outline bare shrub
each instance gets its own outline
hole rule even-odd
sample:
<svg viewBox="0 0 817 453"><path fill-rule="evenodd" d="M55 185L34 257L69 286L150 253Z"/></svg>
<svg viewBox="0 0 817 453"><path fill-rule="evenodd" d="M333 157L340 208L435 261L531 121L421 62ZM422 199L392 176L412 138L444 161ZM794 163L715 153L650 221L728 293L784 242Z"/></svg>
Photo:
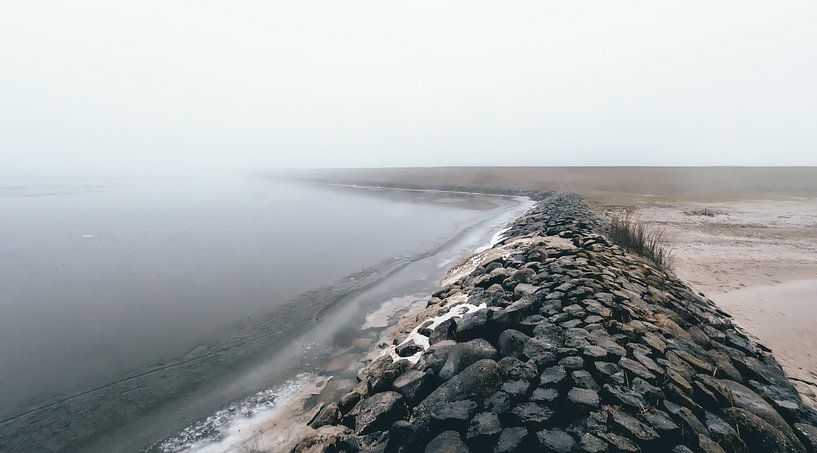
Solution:
<svg viewBox="0 0 817 453"><path fill-rule="evenodd" d="M611 214L609 236L612 242L633 253L637 254L650 260L660 268L669 270L672 266L672 253L665 232L662 228L651 227L647 222L628 212Z"/></svg>

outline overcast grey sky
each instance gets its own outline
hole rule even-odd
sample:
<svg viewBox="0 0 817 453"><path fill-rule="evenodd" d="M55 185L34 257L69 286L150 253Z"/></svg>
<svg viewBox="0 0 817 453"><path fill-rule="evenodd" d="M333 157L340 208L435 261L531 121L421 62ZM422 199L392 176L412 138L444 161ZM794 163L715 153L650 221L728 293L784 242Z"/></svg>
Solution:
<svg viewBox="0 0 817 453"><path fill-rule="evenodd" d="M495 1L205 1L24 1L0 3L0 172L21 174L118 173L162 171L296 167L449 165L530 165L817 164L817 2L811 0L777 1Z"/></svg>

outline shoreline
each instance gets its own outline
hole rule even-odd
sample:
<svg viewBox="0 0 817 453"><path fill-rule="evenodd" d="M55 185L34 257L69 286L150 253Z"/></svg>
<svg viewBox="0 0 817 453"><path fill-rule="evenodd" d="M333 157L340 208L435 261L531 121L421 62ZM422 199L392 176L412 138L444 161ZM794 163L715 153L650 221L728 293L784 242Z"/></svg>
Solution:
<svg viewBox="0 0 817 453"><path fill-rule="evenodd" d="M309 378L287 383L281 386L298 386L302 388L280 400L276 400L271 407L260 411L256 417L231 417L226 428L220 428L226 436L220 439L211 439L196 443L187 442L175 443L176 436L155 443L148 451L216 451L235 449L253 442L245 438L248 432L256 430L258 425L279 423L282 418L302 419L310 414L310 410L318 409L319 401L336 398L350 387L347 383L354 378L356 370L349 371L356 366L362 367L371 362L371 355L381 350L390 339L387 334L404 314L411 314L418 303L424 303L429 294L401 296L395 294L393 299L386 299L377 304L374 311L367 311L364 323L360 331L355 326L343 333L344 343L352 346L332 346L337 350L325 358L326 362L322 367L323 371L313 372ZM347 294L319 314L318 319L334 317L333 311L341 310L343 305L358 305L357 299L378 286L389 283L391 279L400 279L399 274L408 272L413 264L430 260L456 249L458 243L470 241L476 231L498 229L522 215L533 206L533 202L523 196L514 196L511 203L494 217L486 218L475 224L471 224L460 229L455 235L436 244L433 249L418 254L411 260L352 294ZM465 192L461 195L498 196L494 194ZM352 366L338 368L335 363L345 363ZM501 196L505 200L511 197ZM359 343L365 346L354 346ZM349 321L357 322L357 318Z"/></svg>
<svg viewBox="0 0 817 453"><path fill-rule="evenodd" d="M234 450L291 451L303 437L309 435L308 425L332 399L324 397L319 404L309 403L332 383L332 377L317 375L310 381L305 383L300 390L284 401L282 406L271 412L272 416L256 422L246 421L245 425L256 432L253 436L237 439L220 441L196 450L200 453L216 453L225 449ZM427 310L426 303L429 297L425 296L409 306L379 314L387 319L374 346L362 355L369 365L384 357L396 357L395 350L399 345L405 343L410 335L418 329L417 320L423 317ZM483 254L505 239L503 237L514 223L535 208L536 204L531 201L532 205L507 222L483 245L475 249L472 255L463 256L453 261L438 285L443 287L446 281L451 279L458 267L475 256ZM412 189L390 187L384 189L488 195L496 194L473 192ZM328 184L358 189L363 186ZM526 196L512 196L516 198L531 200ZM385 300L381 309L390 302Z"/></svg>
<svg viewBox="0 0 817 453"><path fill-rule="evenodd" d="M713 420L747 431L755 428L738 415L758 408L740 403L732 411L679 384L691 382L713 393L739 391L756 405L762 402L773 427L763 428L785 451L804 451L817 414L804 407L769 351L746 336L710 301L700 298L672 274L664 274L640 259L618 252L592 231L594 222L588 208L568 195L549 195L533 210L515 221L510 234L491 248L463 260L476 262L475 270L461 274L455 283L442 288L430 299L425 310L404 320L397 342L360 375L357 387L317 413L311 423L313 430L299 440L292 451L312 451L316 448L389 449L406 452L445 437L446 445L476 446L485 441L517 441L523 445L553 448L556 443L652 447L685 441L695 448L728 440L712 426ZM538 269L582 268L597 260L629 263L629 272L607 266L603 272L621 276L616 281L588 276L588 284L617 287L609 298L578 299L569 306L539 290ZM459 400L483 409L478 427L499 426L484 434L472 433L476 419L450 432L433 420L435 407L455 404ZM496 406L496 398L532 399L540 390L554 396L549 403L533 398L522 413ZM486 264L500 264L490 269L531 269L536 278L519 281L495 279ZM545 352L556 338L573 338L575 345L585 344L584 360L570 356L576 345ZM645 413L624 408L643 398L660 400L646 420L638 420ZM535 365L535 374L523 374L528 385L511 379L505 367L513 362L514 377L524 362ZM567 419L591 423L606 425L600 434L561 424ZM478 341L489 342L464 357L454 360L454 351ZM564 373L572 371L573 387L564 401L563 387L550 387L554 383L566 383ZM547 250L545 261L514 261L539 249ZM695 440L670 429L693 421ZM566 288L579 275L558 279L549 288ZM578 379L589 358L599 371ZM511 343L501 339L511 330L501 330L521 321ZM623 405L620 409L597 413L600 403ZM519 310L531 311L540 304L551 308L526 317ZM565 413L565 418L541 414L530 420L536 410ZM468 310L451 318L444 315L467 304ZM707 415L705 426L703 408L725 418ZM780 424L781 412L793 425ZM752 381L760 371L766 383ZM684 326L694 317L701 326ZM539 339L546 328L548 342ZM531 394L530 384L542 386ZM614 376L623 368L622 381ZM417 334L429 339L416 342ZM606 381L603 393L597 386ZM621 340L632 341L622 348ZM695 372L711 373L705 378Z"/></svg>

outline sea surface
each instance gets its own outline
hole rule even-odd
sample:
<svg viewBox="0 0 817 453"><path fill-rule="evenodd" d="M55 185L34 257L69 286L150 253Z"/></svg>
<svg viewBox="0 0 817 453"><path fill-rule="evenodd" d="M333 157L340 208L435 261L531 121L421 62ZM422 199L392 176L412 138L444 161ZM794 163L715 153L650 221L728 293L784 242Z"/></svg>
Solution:
<svg viewBox="0 0 817 453"><path fill-rule="evenodd" d="M34 184L0 182L0 451L189 451L218 445L236 420L270 408L304 379L324 367L327 355L366 324L379 309L416 303L432 292L450 264L488 242L507 223L531 204L515 197L287 183L260 177L226 178Z"/></svg>

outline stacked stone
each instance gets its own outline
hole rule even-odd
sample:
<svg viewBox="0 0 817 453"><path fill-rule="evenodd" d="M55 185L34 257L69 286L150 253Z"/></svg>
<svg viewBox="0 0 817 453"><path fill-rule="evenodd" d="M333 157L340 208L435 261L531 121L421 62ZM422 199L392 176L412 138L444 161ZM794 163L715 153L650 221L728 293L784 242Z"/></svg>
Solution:
<svg viewBox="0 0 817 453"><path fill-rule="evenodd" d="M336 403L325 406L310 424L318 430L301 441L295 451L452 452L501 452L546 451L562 452L647 451L698 452L817 452L817 415L803 404L768 349L748 338L711 302L698 295L673 276L605 241L594 213L575 194L551 194L511 227L504 242L555 236L570 241L574 247L530 246L481 264L474 272L434 295L429 304L447 312L455 295L467 294L469 304L485 304L485 308L419 332L428 337L430 346L416 363L384 356L360 373L360 384ZM398 356L408 357L423 349L411 342L396 349Z"/></svg>

